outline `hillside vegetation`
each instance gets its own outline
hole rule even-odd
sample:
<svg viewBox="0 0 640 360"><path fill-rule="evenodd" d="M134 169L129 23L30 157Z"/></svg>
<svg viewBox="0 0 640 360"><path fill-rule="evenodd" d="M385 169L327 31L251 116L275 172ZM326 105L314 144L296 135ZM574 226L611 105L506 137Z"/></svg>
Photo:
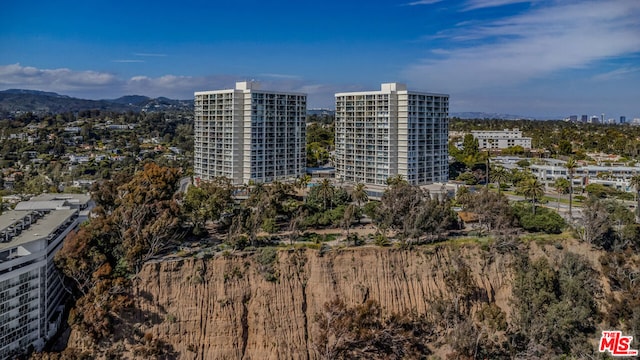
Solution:
<svg viewBox="0 0 640 360"><path fill-rule="evenodd" d="M601 330L615 328L635 337L640 325L640 295L634 285L640 273L640 260L636 254L604 252L573 239L560 242L511 241L452 243L403 249L374 247L347 248L322 251L303 248L223 254L213 257L191 257L146 263L133 283L132 303L113 318L108 335L93 337L77 321L73 326L72 336L62 357L119 358L276 359L348 359L457 358L464 359L557 358L563 354L572 358L599 357L596 346ZM55 358L58 354L44 354L48 358Z"/></svg>

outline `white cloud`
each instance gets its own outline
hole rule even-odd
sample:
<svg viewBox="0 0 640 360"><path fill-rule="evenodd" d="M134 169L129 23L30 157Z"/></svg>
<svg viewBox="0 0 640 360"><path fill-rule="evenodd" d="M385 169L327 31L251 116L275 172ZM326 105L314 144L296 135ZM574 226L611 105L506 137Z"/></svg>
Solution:
<svg viewBox="0 0 640 360"><path fill-rule="evenodd" d="M635 0L616 0L569 3L563 2L546 4L521 14L483 24L474 23L439 35L450 39L451 48L434 50L434 57L425 59L406 68L403 74L407 82L434 90L452 92L506 86L521 83L567 69L585 69L599 61L640 52L640 2ZM467 42L468 38L476 41Z"/></svg>
<svg viewBox="0 0 640 360"><path fill-rule="evenodd" d="M274 78L277 79L300 79L301 77L297 75L282 74L272 73L262 73L264 74L259 74L260 77Z"/></svg>
<svg viewBox="0 0 640 360"><path fill-rule="evenodd" d="M186 99L193 97L193 91L232 87L236 77L229 75L219 75L195 77L191 76L163 75L159 77L135 76L128 79L122 78L110 73L94 71L78 71L65 68L51 69L44 69L18 64L0 65L0 89L15 88L50 91L82 98L106 98L117 97L127 94L134 94L145 95L153 97L164 96L173 98Z"/></svg>
<svg viewBox="0 0 640 360"><path fill-rule="evenodd" d="M508 5L520 3L532 3L537 2L530 0L469 0L465 5L464 11L466 11L484 8L503 6Z"/></svg>
<svg viewBox="0 0 640 360"><path fill-rule="evenodd" d="M156 53L134 53L135 56L148 57L166 57L167 55L168 54Z"/></svg>
<svg viewBox="0 0 640 360"><path fill-rule="evenodd" d="M595 75L592 79L596 81L603 81L618 80L626 78L629 75L633 73L640 72L640 67L628 67L628 66L613 70L608 72Z"/></svg>
<svg viewBox="0 0 640 360"><path fill-rule="evenodd" d="M241 76L222 74L202 76L185 76L169 74L157 77L138 75L127 78L122 78L110 73L91 71L77 71L65 68L53 69L41 69L34 67L17 64L0 65L0 89L15 88L50 91L82 98L112 98L130 94L143 95L153 97L166 97L180 99L188 99L193 97L193 92L198 91L234 88L235 82L256 78L263 88L285 91L293 91L307 93L313 96L317 95L331 100L336 89L332 86L319 84L311 85L300 77L293 75L268 73L257 75ZM320 104L325 107L331 104Z"/></svg>
<svg viewBox="0 0 640 360"><path fill-rule="evenodd" d="M109 73L93 71L74 71L66 68L52 69L40 69L28 66L23 66L18 63L8 65L0 66L0 86L9 87L36 88L46 90L58 90L63 91L84 88L109 86L117 84L118 80L115 75Z"/></svg>
<svg viewBox="0 0 640 360"><path fill-rule="evenodd" d="M199 91L215 89L230 88L232 87L236 78L232 76L225 75L205 76L187 76L165 75L160 77L134 76L127 80L123 88L124 93L137 94L142 94L152 97L158 97L160 96L184 99L192 98L195 91Z"/></svg>
<svg viewBox="0 0 640 360"><path fill-rule="evenodd" d="M120 59L116 60L112 60L112 62L119 63L142 63L146 62L144 60L128 59Z"/></svg>
<svg viewBox="0 0 640 360"><path fill-rule="evenodd" d="M424 5L428 5L437 3L443 1L441 0L417 0L419 1L415 1L405 4L405 5L409 6Z"/></svg>

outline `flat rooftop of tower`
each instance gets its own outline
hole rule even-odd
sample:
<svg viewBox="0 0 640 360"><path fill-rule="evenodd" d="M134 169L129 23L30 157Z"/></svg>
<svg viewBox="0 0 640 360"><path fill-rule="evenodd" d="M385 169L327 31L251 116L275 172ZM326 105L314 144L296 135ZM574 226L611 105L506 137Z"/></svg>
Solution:
<svg viewBox="0 0 640 360"><path fill-rule="evenodd" d="M450 96L448 94L438 93L425 92L421 91L408 90L406 84L398 83L383 83L380 90L363 91L355 92L343 92L334 94L337 98L338 96L355 95L364 95L383 94L395 92L396 93L401 93L416 94L436 96L446 97Z"/></svg>
<svg viewBox="0 0 640 360"><path fill-rule="evenodd" d="M212 94L231 93L237 91L249 91L257 93L291 95L298 95L305 96L308 94L297 92L277 90L264 90L260 88L260 83L253 81L245 82L237 82L235 89L225 89L202 91L194 92L194 96Z"/></svg>

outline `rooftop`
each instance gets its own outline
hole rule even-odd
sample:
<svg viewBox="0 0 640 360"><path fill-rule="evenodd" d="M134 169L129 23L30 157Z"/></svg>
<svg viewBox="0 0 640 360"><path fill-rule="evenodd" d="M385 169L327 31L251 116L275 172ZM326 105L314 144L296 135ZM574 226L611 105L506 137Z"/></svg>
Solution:
<svg viewBox="0 0 640 360"><path fill-rule="evenodd" d="M63 200L37 201L31 201L24 201L20 202L16 205L15 210L23 211L28 210L50 210L64 208L67 201Z"/></svg>
<svg viewBox="0 0 640 360"><path fill-rule="evenodd" d="M91 199L90 194L71 194L61 193L63 194L57 193L44 193L39 195L38 195L31 198L30 201L49 201L62 200L66 200L72 203L77 202L84 204L88 203Z"/></svg>
<svg viewBox="0 0 640 360"><path fill-rule="evenodd" d="M383 83L380 90L372 91L341 92L335 94L336 97L340 96L353 95L367 95L395 93L399 93L418 94L436 96L448 97L449 95L447 94L418 91L408 90L405 84L397 83Z"/></svg>
<svg viewBox="0 0 640 360"><path fill-rule="evenodd" d="M25 229L18 235L13 237L10 242L0 242L0 251L15 247L39 240L44 239L75 214L78 210L57 210L49 212ZM14 224L19 220L31 213L27 211L19 211L13 210L0 215L0 231L3 231Z"/></svg>

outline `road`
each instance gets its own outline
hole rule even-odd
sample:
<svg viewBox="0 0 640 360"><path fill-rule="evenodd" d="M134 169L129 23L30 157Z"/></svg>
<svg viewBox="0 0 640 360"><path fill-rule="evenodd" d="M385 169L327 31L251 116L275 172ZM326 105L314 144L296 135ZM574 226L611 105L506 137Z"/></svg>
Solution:
<svg viewBox="0 0 640 360"><path fill-rule="evenodd" d="M558 212L566 221L571 222L576 220L582 218L582 208L577 206L574 204L572 208L572 215L570 219L569 212L569 205L565 203L560 202L559 204L557 200L555 201L549 201L546 203L538 203L538 205L558 211ZM530 201L522 196L516 195L506 194L507 198L512 201ZM547 196L552 196L552 194L544 194Z"/></svg>

